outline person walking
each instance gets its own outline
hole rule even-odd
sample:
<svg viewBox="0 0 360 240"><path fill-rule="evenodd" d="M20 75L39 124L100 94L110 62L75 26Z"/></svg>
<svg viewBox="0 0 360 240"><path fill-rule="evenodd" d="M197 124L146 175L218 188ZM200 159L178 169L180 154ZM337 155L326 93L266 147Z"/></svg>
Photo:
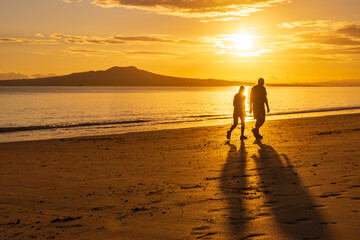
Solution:
<svg viewBox="0 0 360 240"><path fill-rule="evenodd" d="M264 124L265 120L265 106L263 105L266 105L268 114L270 111L267 96L266 88L264 86L264 79L259 77L258 81L258 85L254 86L251 90L250 99L250 113L254 112L253 113L254 119L256 119L255 128L251 129L256 139L259 140L263 139L259 132L260 127Z"/></svg>
<svg viewBox="0 0 360 240"><path fill-rule="evenodd" d="M234 108L233 115L233 124L230 129L227 133L227 139L230 139L232 131L237 127L239 118L240 118L241 122L241 135L240 139L243 140L248 139L246 138L248 137L244 136L245 124L245 118L246 114L245 107L246 96L244 94L245 88L244 86L240 86L238 93L234 95L233 104Z"/></svg>

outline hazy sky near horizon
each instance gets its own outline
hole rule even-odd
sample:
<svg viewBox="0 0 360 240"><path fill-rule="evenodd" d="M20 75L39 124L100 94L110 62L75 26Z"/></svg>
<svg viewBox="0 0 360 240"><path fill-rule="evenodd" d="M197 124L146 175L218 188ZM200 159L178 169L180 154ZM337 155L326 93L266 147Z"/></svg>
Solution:
<svg viewBox="0 0 360 240"><path fill-rule="evenodd" d="M260 76L273 83L298 83L334 80L360 79L360 0L354 0L206 0L11 0L0 0L0 79L4 79L58 75L91 70L102 70L115 66L133 66L160 74L185 77L213 78L244 81L254 81Z"/></svg>

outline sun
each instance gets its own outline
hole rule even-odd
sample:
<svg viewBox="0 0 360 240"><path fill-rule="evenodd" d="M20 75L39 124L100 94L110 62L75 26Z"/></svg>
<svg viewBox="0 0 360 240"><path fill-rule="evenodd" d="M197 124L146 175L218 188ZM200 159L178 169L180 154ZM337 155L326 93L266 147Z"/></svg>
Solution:
<svg viewBox="0 0 360 240"><path fill-rule="evenodd" d="M238 34L236 35L235 35L233 40L234 42L234 48L238 49L239 50L245 51L246 50L251 50L253 45L253 40L252 36L251 36L247 34Z"/></svg>

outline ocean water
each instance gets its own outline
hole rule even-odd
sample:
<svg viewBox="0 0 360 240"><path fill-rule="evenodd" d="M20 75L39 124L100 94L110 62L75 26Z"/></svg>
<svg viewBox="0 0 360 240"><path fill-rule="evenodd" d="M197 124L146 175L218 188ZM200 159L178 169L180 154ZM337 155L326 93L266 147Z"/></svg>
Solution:
<svg viewBox="0 0 360 240"><path fill-rule="evenodd" d="M80 136L99 135L176 128L225 124L232 124L232 104L233 96L237 91L237 87L101 87L0 87L0 142L5 142L47 139ZM289 118L360 112L360 87L267 87L268 97L271 111L267 119ZM246 121L252 121L250 114Z"/></svg>

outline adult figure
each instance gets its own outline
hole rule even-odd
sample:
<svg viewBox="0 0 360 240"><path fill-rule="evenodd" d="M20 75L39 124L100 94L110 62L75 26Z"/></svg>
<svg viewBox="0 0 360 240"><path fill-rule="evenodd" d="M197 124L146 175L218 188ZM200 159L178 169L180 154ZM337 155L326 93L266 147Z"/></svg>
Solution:
<svg viewBox="0 0 360 240"><path fill-rule="evenodd" d="M237 127L239 118L240 118L241 122L241 135L240 139L243 140L248 139L246 138L248 137L244 136L245 124L245 118L246 114L245 107L246 96L244 94L245 88L244 86L240 86L238 93L234 95L233 104L234 108L233 115L233 124L230 129L227 133L227 138L230 139L232 131Z"/></svg>
<svg viewBox="0 0 360 240"><path fill-rule="evenodd" d="M264 124L265 120L265 106L266 104L267 110L268 113L270 111L268 102L266 89L264 86L264 79L259 77L258 81L258 85L254 86L251 90L250 99L250 113L253 112L253 115L256 120L255 127L252 131L254 135L257 140L261 140L263 138L260 134L259 131L260 127Z"/></svg>

